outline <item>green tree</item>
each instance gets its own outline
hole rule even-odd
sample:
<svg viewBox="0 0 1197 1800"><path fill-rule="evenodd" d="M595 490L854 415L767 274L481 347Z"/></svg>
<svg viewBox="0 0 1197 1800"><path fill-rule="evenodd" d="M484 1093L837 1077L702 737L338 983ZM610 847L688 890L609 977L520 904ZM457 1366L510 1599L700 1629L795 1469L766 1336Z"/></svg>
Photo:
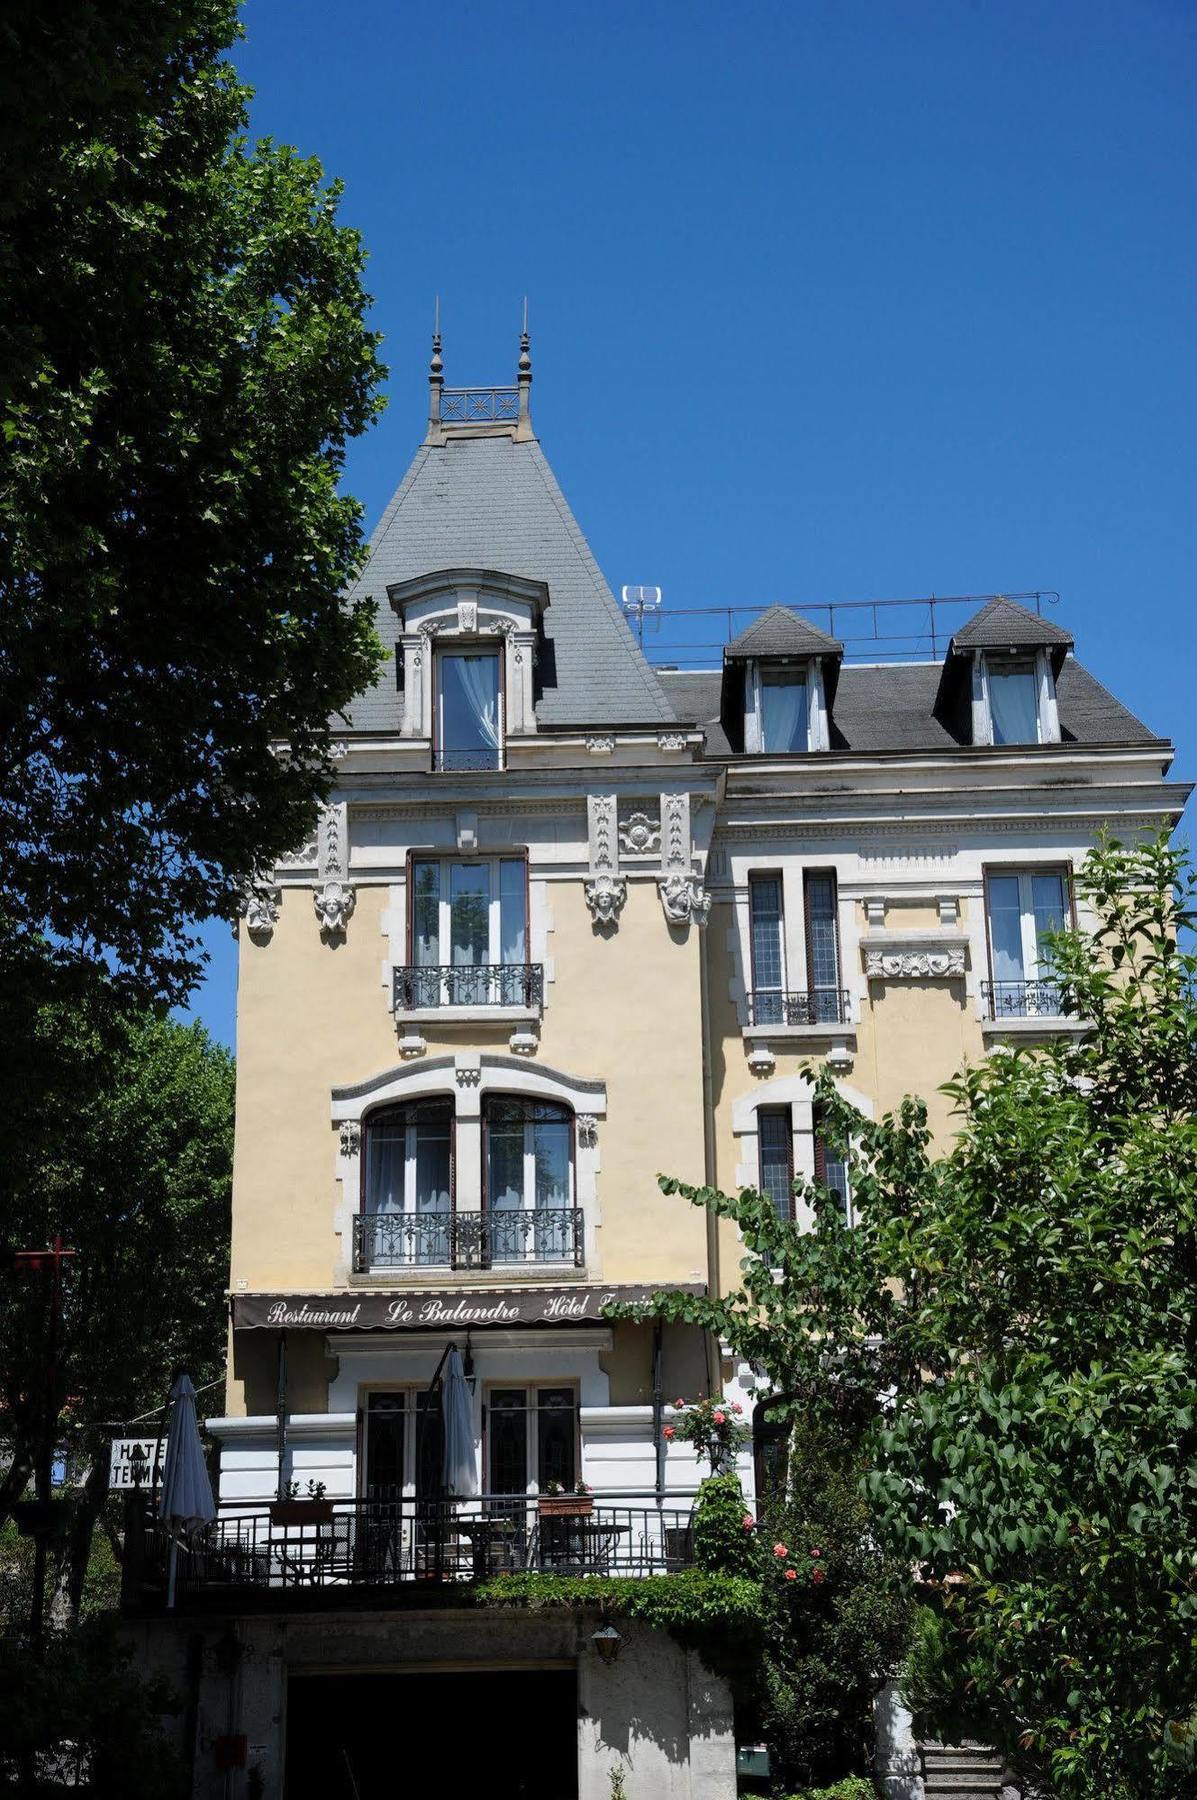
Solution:
<svg viewBox="0 0 1197 1800"><path fill-rule="evenodd" d="M860 1119L825 1079L817 1085L829 1130L848 1158L857 1228L848 1232L831 1197L808 1192L818 1229L804 1235L776 1220L758 1194L730 1197L664 1180L661 1185L738 1222L746 1243L742 1289L722 1300L657 1296L655 1311L707 1325L775 1376L787 1418L860 1425L874 1526L900 1567L917 1564L934 1629L922 1632L912 1684L924 1729L969 1730L1001 1747L1060 1795L1107 1800L1197 1793L1190 1720L1197 1677L1197 1327L1197 961L1185 947L1194 919L1194 877L1186 858L1162 840L1137 849L1108 844L1090 856L1078 883L1093 926L1054 941L1056 976L1085 1034L996 1055L951 1083L959 1133L944 1154L932 1153L924 1107L913 1099L878 1124Z"/></svg>
<svg viewBox="0 0 1197 1800"><path fill-rule="evenodd" d="M144 996L178 999L195 974L197 951L187 920L233 912L241 883L305 838L328 780L328 722L378 671L371 605L342 598L362 559L359 506L337 490L346 444L379 410L377 336L366 329L360 238L337 221L341 189L294 149L245 139L249 94L224 56L239 32L236 0L71 0L56 8L15 0L0 18L0 857L0 981L26 983L30 1011L44 994L44 961L87 963L99 953Z"/></svg>
<svg viewBox="0 0 1197 1800"><path fill-rule="evenodd" d="M218 1376L225 1347L227 1270L233 1112L233 1059L196 1025L122 1013L98 978L86 1007L44 1006L26 1053L37 1079L15 1085L0 1154L4 1185L13 1198L0 1223L0 1433L11 1461L0 1485L0 1520L27 1486L41 1432L50 1424L56 1446L70 1453L80 1485L71 1488L56 1552L65 1611L78 1613L93 1534L107 1492L107 1427L163 1406L173 1367L185 1364L198 1386ZM64 1280L63 1323L52 1383L45 1379L49 1294L46 1278L14 1273L13 1252L44 1244L48 1228L77 1252ZM49 1091L57 1103L48 1121L25 1110L43 1104ZM44 1069L56 1057L63 1075L56 1089ZM0 994L0 1030L6 1014Z"/></svg>

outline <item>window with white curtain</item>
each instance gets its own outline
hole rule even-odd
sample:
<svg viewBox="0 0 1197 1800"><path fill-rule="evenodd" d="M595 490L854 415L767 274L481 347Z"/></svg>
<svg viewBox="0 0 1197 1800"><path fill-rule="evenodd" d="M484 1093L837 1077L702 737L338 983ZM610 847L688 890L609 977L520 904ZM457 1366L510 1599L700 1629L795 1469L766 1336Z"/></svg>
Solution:
<svg viewBox="0 0 1197 1800"><path fill-rule="evenodd" d="M1063 999L1053 978L1047 937L1065 927L1069 910L1067 871L1059 869L990 869L986 876L986 904L991 972L990 1009L994 1017L1061 1013Z"/></svg>
<svg viewBox="0 0 1197 1800"><path fill-rule="evenodd" d="M495 1003L517 1005L525 1003L525 970L528 962L527 865L523 857L461 859L413 856L410 867L410 981L413 1003L423 1006Z"/></svg>
<svg viewBox="0 0 1197 1800"><path fill-rule="evenodd" d="M1001 660L989 657L988 674L992 738L994 745L1034 744L1040 742L1040 726L1038 688L1035 665L1032 660Z"/></svg>
<svg viewBox="0 0 1197 1800"><path fill-rule="evenodd" d="M364 1124L362 1211L369 1243L363 1245L363 1259L368 1266L449 1263L450 1214L452 1209L452 1103L439 1099L402 1106L382 1107L367 1115Z"/></svg>
<svg viewBox="0 0 1197 1800"><path fill-rule="evenodd" d="M574 1212L573 1119L567 1108L556 1103L511 1096L496 1096L486 1099L483 1115L485 1138L485 1208L490 1212L491 1264L532 1260L575 1261Z"/></svg>
<svg viewBox="0 0 1197 1800"><path fill-rule="evenodd" d="M781 754L807 751L809 747L809 695L805 670L798 668L779 667L760 669L760 726L762 752Z"/></svg>
<svg viewBox="0 0 1197 1800"><path fill-rule="evenodd" d="M436 701L437 767L446 771L492 770L499 768L502 737L500 661L498 651L448 650L439 651L436 660L437 682Z"/></svg>

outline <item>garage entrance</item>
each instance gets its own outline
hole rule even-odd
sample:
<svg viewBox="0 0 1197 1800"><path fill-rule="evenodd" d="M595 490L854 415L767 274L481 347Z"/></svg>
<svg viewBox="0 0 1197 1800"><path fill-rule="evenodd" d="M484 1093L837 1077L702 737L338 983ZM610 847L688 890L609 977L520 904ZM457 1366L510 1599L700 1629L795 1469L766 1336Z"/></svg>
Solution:
<svg viewBox="0 0 1197 1800"><path fill-rule="evenodd" d="M572 1669L292 1676L288 1685L285 1800L424 1800L427 1795L485 1795L488 1800L577 1800L577 1721L576 1676Z"/></svg>

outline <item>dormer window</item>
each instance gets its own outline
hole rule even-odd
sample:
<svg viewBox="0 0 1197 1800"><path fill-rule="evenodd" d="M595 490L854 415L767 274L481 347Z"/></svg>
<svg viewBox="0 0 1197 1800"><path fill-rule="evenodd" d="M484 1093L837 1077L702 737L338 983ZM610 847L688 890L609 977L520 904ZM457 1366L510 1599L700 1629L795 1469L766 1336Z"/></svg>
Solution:
<svg viewBox="0 0 1197 1800"><path fill-rule="evenodd" d="M764 752L781 754L807 751L810 747L808 686L805 669L788 667L766 668L760 670L760 711L761 747Z"/></svg>
<svg viewBox="0 0 1197 1800"><path fill-rule="evenodd" d="M988 677L992 738L994 745L1034 744L1041 741L1039 685L1034 661L1029 659L1001 660L990 658L988 669Z"/></svg>
<svg viewBox="0 0 1197 1800"><path fill-rule="evenodd" d="M935 713L960 740L979 746L1009 747L1059 744L1061 735L1055 683L1073 642L1069 634L1055 623L1000 595L990 601L950 641L936 700Z"/></svg>
<svg viewBox="0 0 1197 1800"><path fill-rule="evenodd" d="M497 770L500 766L502 736L500 659L497 651L444 649L436 657L436 768L447 771Z"/></svg>
<svg viewBox="0 0 1197 1800"><path fill-rule="evenodd" d="M749 754L784 756L829 750L832 741L831 710L843 645L784 607L774 606L725 648L722 715L730 741Z"/></svg>

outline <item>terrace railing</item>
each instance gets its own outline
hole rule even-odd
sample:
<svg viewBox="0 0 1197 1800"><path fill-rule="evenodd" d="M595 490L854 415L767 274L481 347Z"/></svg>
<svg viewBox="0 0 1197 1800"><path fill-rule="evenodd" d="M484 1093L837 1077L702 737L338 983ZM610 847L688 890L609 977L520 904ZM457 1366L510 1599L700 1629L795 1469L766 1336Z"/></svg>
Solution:
<svg viewBox="0 0 1197 1800"><path fill-rule="evenodd" d="M477 1212L363 1213L353 1218L354 1270L359 1273L392 1268L447 1266L456 1269L481 1269L533 1264L584 1264L584 1209L564 1208L493 1210Z"/></svg>
<svg viewBox="0 0 1197 1800"><path fill-rule="evenodd" d="M322 1592L333 1604L343 1590L403 1588L412 1583L475 1583L505 1572L528 1570L577 1575L643 1576L675 1572L693 1562L691 1511L662 1508L647 1496L607 1501L600 1497L574 1514L543 1511L535 1497L489 1496L471 1499L316 1502L306 1520L294 1503L222 1506L215 1521L177 1545L176 1590L180 1606L207 1595L219 1603L247 1590L271 1596L295 1591L307 1600ZM149 1517L138 1545L137 1587L143 1602L165 1593L170 1540L165 1530Z"/></svg>

